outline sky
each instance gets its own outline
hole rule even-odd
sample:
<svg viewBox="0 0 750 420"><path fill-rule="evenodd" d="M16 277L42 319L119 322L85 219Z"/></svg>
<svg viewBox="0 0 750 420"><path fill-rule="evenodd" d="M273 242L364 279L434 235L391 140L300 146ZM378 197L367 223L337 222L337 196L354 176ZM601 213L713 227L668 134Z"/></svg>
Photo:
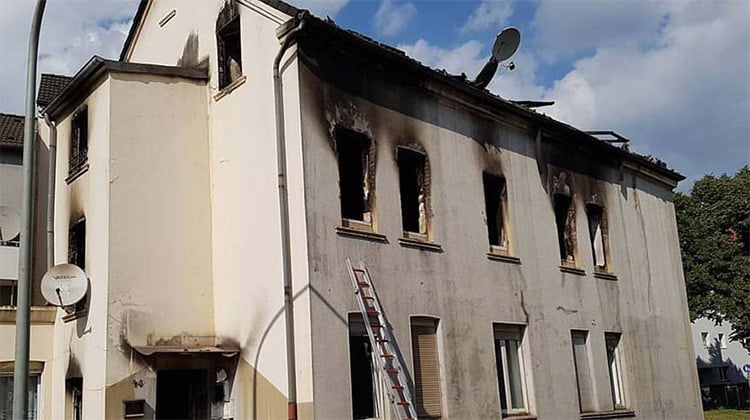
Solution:
<svg viewBox="0 0 750 420"><path fill-rule="evenodd" d="M678 189L688 192L692 182L707 174L735 173L742 165L750 164L750 1L622 0L290 0L296 6L310 9L316 16L333 18L337 25L354 30L402 50L431 67L474 78L488 58L494 38L501 29L512 25L520 30L523 41L511 60L516 64L514 71L503 66L488 87L494 93L511 100L550 100L556 103L539 111L584 130L613 130L631 140L631 151L657 157L688 177ZM39 71L72 75L93 55L117 59L137 6L137 0L49 0L42 28ZM0 0L0 112L22 114L27 40L33 5L32 0Z"/></svg>

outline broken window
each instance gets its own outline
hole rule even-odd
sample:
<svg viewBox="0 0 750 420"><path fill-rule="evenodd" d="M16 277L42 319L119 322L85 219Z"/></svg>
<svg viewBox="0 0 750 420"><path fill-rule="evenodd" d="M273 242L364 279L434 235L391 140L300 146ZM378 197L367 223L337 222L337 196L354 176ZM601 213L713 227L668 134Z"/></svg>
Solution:
<svg viewBox="0 0 750 420"><path fill-rule="evenodd" d="M622 369L619 349L620 337L620 333L605 333L605 339L607 354L608 368L610 388L614 409L624 408Z"/></svg>
<svg viewBox="0 0 750 420"><path fill-rule="evenodd" d="M485 203L487 221L488 237L491 248L497 248L503 251L507 251L508 247L508 241L505 217L507 202L507 197L505 181L503 178L484 173L483 176Z"/></svg>
<svg viewBox="0 0 750 420"><path fill-rule="evenodd" d="M69 244L68 263L76 265L82 269L85 269L86 239L86 229L85 218L81 218L70 227L69 234Z"/></svg>
<svg viewBox="0 0 750 420"><path fill-rule="evenodd" d="M528 412L525 371L522 346L523 326L502 324L495 324L493 327L494 333L496 364L502 414L504 417L510 414L523 414Z"/></svg>
<svg viewBox="0 0 750 420"><path fill-rule="evenodd" d="M564 265L575 265L575 207L573 204L572 196L565 194L558 193L553 195L553 201L557 231L558 240L561 262Z"/></svg>
<svg viewBox="0 0 750 420"><path fill-rule="evenodd" d="M350 314L349 319L349 347L351 390L351 399L354 419L364 419L377 417L376 366L376 362L373 358L373 350L362 317L357 314Z"/></svg>
<svg viewBox="0 0 750 420"><path fill-rule="evenodd" d="M82 412L83 410L83 378L79 377L74 377L66 379L66 394L68 394L70 406L69 410L72 420L83 420Z"/></svg>
<svg viewBox="0 0 750 420"><path fill-rule="evenodd" d="M208 369L159 369L157 373L156 398L156 419L203 419L210 418Z"/></svg>
<svg viewBox="0 0 750 420"><path fill-rule="evenodd" d="M238 10L235 2L231 0L226 0L224 5L218 16L216 25L217 47L218 77L219 75L219 89L223 89L242 76L241 39L240 22Z"/></svg>
<svg viewBox="0 0 750 420"><path fill-rule="evenodd" d="M587 331L581 331L575 330L571 332L573 357L577 388L579 399L579 403L580 413L595 411L594 395L588 354Z"/></svg>
<svg viewBox="0 0 750 420"><path fill-rule="evenodd" d="M440 381L437 336L437 319L422 317L413 317L411 321L412 349L416 409L419 418L434 419L442 418L442 405Z"/></svg>
<svg viewBox="0 0 750 420"><path fill-rule="evenodd" d="M606 250L606 243L607 229L606 220L603 207L595 204L587 204L587 214L594 266L597 271L607 271Z"/></svg>
<svg viewBox="0 0 750 420"><path fill-rule="evenodd" d="M88 143L88 117L87 108L84 108L75 115L72 120L71 127L69 162L69 175L73 174L83 167L87 161Z"/></svg>
<svg viewBox="0 0 750 420"><path fill-rule="evenodd" d="M414 233L427 236L427 215L428 207L427 203L429 188L427 184L426 161L426 155L414 150L403 148L398 148L398 154L397 158L399 170L401 206L402 216L402 225L404 233Z"/></svg>
<svg viewBox="0 0 750 420"><path fill-rule="evenodd" d="M349 130L337 129L336 134L336 144L338 159L341 206L341 216L347 226L349 221L356 221L372 224L372 211L371 206L373 183L373 177L370 168L371 164L370 157L371 144L370 139L363 135Z"/></svg>

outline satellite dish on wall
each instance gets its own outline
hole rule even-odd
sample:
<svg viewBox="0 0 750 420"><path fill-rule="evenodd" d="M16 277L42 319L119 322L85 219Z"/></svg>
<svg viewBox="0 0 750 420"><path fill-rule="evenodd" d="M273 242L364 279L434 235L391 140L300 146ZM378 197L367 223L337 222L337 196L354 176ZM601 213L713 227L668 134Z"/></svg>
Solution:
<svg viewBox="0 0 750 420"><path fill-rule="evenodd" d="M14 239L20 233L21 218L19 213L14 209L8 206L0 206L0 241L9 241Z"/></svg>
<svg viewBox="0 0 750 420"><path fill-rule="evenodd" d="M46 272L41 281L41 292L46 301L53 305L63 307L68 307L74 305L85 297L88 287L88 281L83 270L77 266L72 264L61 264L53 267Z"/></svg>
<svg viewBox="0 0 750 420"><path fill-rule="evenodd" d="M482 69L477 77L472 83L477 87L483 89L488 85L494 76L500 63L510 58L517 50L520 44L521 39L521 35L519 30L513 27L509 27L502 30L497 36L493 45L491 57ZM506 67L510 70L515 69L515 64L511 61Z"/></svg>

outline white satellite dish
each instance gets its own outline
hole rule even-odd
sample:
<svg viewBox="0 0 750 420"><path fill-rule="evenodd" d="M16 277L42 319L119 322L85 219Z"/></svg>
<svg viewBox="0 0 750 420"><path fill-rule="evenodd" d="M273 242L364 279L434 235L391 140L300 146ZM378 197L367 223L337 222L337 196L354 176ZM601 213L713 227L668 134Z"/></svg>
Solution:
<svg viewBox="0 0 750 420"><path fill-rule="evenodd" d="M499 63L511 57L517 50L520 44L521 38L520 31L514 27L509 27L502 30L497 36L493 46L492 55Z"/></svg>
<svg viewBox="0 0 750 420"><path fill-rule="evenodd" d="M517 50L520 44L521 36L519 30L513 27L509 27L502 30L497 36L493 45L492 54L489 59L472 84L483 90L490 82L494 76L501 62L511 57ZM502 65L510 70L515 69L515 64L511 62L507 65Z"/></svg>
<svg viewBox="0 0 750 420"><path fill-rule="evenodd" d="M77 266L72 264L61 264L53 267L46 272L41 281L41 292L46 301L53 305L63 307L68 307L74 305L85 297L88 287L88 281L83 270Z"/></svg>
<svg viewBox="0 0 750 420"><path fill-rule="evenodd" d="M0 241L9 241L14 239L20 232L21 218L19 213L13 208L6 206L0 206Z"/></svg>

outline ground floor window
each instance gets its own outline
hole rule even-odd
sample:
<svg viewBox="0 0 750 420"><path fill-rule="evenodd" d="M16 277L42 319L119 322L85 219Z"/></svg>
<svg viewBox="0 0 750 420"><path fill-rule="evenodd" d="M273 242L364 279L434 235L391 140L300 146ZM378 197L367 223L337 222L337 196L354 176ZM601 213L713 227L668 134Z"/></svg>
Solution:
<svg viewBox="0 0 750 420"><path fill-rule="evenodd" d="M0 375L0 419L4 420L13 418L13 377L12 373L8 374L4 373ZM28 384L28 412L26 418L30 420L36 420L38 417L38 400L40 384L40 374L31 373L29 377Z"/></svg>
<svg viewBox="0 0 750 420"><path fill-rule="evenodd" d="M522 340L524 327L519 325L495 324L493 327L494 333L496 364L501 406L503 416L520 413L527 413L528 409Z"/></svg>
<svg viewBox="0 0 750 420"><path fill-rule="evenodd" d="M376 363L373 357L373 350L362 317L357 314L350 314L349 319L349 352L351 387L352 414L354 419L364 419L377 417L377 388Z"/></svg>
<svg viewBox="0 0 750 420"><path fill-rule="evenodd" d="M412 317L411 323L412 347L416 410L420 419L438 419L442 417L442 404L437 333L438 319L424 317Z"/></svg>

